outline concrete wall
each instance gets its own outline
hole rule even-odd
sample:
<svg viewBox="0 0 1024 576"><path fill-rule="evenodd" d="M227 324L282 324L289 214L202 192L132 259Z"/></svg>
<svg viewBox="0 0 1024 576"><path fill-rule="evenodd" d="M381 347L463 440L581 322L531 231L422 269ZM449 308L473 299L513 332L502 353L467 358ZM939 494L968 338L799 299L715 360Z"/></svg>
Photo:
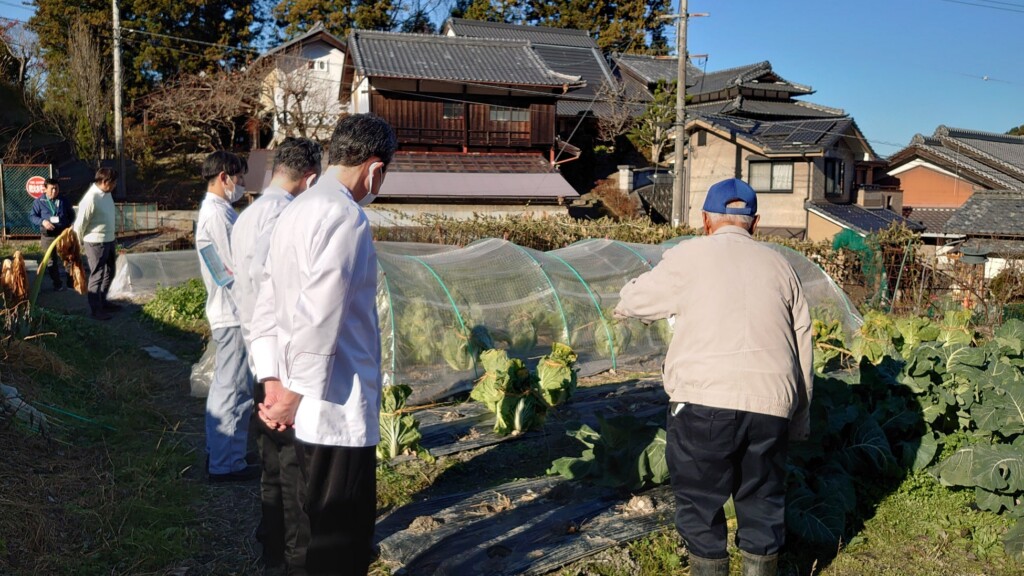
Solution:
<svg viewBox="0 0 1024 576"><path fill-rule="evenodd" d="M813 213L807 213L807 224L806 239L813 242L826 241L830 241L833 237L844 229L840 226Z"/></svg>
<svg viewBox="0 0 1024 576"><path fill-rule="evenodd" d="M705 146L693 146L689 164L690 208L688 221L690 226L698 227L702 224L700 211L705 199L707 189L716 182L735 177L748 180L748 169L750 157L757 155L738 145L712 133L708 133ZM793 191L787 192L758 194L758 206L761 217L760 225L767 227L804 228L806 224L806 214L803 206L811 191L813 169L809 160L794 158ZM697 142L696 136L691 136L691 142Z"/></svg>

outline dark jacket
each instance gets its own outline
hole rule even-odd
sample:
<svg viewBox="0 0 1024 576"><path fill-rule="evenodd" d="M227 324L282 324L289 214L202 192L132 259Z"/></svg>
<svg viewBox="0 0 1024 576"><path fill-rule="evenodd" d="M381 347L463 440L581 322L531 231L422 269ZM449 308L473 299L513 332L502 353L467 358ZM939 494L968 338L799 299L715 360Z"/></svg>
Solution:
<svg viewBox="0 0 1024 576"><path fill-rule="evenodd" d="M70 201L60 195L55 199L51 201L44 194L33 202L30 216L30 220L40 231L43 236L55 237L75 222L75 212ZM45 230L42 226L43 221L49 220L53 216L58 216L58 221L54 225L54 230Z"/></svg>

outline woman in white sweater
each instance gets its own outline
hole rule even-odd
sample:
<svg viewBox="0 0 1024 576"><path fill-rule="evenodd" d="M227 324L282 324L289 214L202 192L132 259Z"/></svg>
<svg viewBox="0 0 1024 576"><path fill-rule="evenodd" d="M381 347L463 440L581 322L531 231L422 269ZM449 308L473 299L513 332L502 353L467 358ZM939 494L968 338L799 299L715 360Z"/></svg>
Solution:
<svg viewBox="0 0 1024 576"><path fill-rule="evenodd" d="M77 215L73 228L82 243L90 270L88 285L88 298L92 317L99 320L107 320L112 317L110 313L119 309L119 305L107 302L107 296L114 276L116 255L115 250L115 233L116 213L112 193L116 186L118 175L116 170L104 167L96 171L93 185L89 188L79 203Z"/></svg>

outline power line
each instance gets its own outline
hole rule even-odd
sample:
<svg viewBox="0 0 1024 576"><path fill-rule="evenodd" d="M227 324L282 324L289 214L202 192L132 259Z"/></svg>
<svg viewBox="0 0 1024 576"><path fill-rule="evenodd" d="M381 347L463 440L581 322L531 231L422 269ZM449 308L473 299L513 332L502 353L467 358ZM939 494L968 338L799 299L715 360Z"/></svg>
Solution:
<svg viewBox="0 0 1024 576"><path fill-rule="evenodd" d="M1006 2L1000 2L997 4L1005 4L1011 6L1015 6L1016 8L1005 7L1001 6L986 4L982 4L974 2L969 2L962 0L939 0L943 2L979 7L1016 13L1024 13L1024 5L1013 4Z"/></svg>

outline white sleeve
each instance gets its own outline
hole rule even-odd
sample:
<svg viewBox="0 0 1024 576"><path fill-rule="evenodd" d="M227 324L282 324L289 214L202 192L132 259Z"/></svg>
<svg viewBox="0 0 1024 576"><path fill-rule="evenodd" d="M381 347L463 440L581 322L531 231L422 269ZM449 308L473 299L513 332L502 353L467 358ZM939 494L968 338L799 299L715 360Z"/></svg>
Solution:
<svg viewBox="0 0 1024 576"><path fill-rule="evenodd" d="M258 285L252 319L248 335L250 341L246 342L249 347L255 374L260 381L270 378L280 378L280 372L277 359L277 326L275 292L271 275L272 264L270 255L268 254L259 277L251 278Z"/></svg>

